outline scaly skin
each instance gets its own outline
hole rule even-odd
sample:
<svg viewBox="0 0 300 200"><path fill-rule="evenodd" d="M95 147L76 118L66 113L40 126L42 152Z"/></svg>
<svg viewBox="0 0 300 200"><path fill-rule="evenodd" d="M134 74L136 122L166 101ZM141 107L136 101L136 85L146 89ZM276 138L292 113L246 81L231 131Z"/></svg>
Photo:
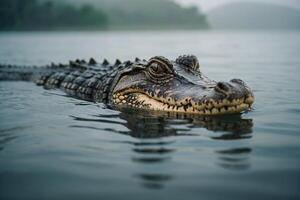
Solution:
<svg viewBox="0 0 300 200"><path fill-rule="evenodd" d="M109 64L106 60L100 64L92 58L88 63L82 60L71 61L68 65L53 65L46 68L38 68L31 70L24 68L22 72L17 72L15 67L4 67L0 68L0 80L11 79L32 80L48 89L53 88L61 88L67 93L77 98L83 99L96 102L102 102L119 109L126 108L161 111L188 113L206 115L214 115L236 113L240 113L249 110L254 101L254 97L249 87L241 79L233 79L228 82L217 82L209 79L200 72L199 63L195 56L180 56L174 61L170 61L163 57L153 57L149 61L137 59L134 62L128 61L121 63L118 59L114 65Z"/></svg>

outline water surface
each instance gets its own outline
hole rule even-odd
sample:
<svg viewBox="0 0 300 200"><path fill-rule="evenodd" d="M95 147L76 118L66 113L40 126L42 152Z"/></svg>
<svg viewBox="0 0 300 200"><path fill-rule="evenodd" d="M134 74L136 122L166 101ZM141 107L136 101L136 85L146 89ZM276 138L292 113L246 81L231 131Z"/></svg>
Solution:
<svg viewBox="0 0 300 200"><path fill-rule="evenodd" d="M202 71L208 76L214 79L227 81L236 77L245 80L254 91L256 101L251 112L238 115L219 117L183 116L175 116L171 114L162 114L111 110L102 104L96 104L72 98L57 90L46 90L31 83L23 82L0 82L0 199L7 199L210 199L231 199L235 198L252 199L299 199L300 195L300 108L299 70L300 64L300 32L216 32L180 31L178 32L74 32L0 33L0 62L22 65L44 65L53 62L66 62L71 59L96 57L99 61L106 57L110 60L117 58L124 60L139 57L147 59L154 55L163 55L173 59L182 54L193 54L198 55Z"/></svg>

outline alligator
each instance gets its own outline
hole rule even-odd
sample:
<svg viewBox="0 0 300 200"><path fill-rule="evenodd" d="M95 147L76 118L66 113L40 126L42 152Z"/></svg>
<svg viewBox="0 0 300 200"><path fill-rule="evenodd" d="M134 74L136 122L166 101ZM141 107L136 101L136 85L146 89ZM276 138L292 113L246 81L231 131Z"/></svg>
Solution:
<svg viewBox="0 0 300 200"><path fill-rule="evenodd" d="M33 81L38 85L48 89L60 88L69 95L84 100L104 103L116 109L130 109L173 112L206 115L214 115L240 113L250 110L254 100L254 94L242 79L232 79L228 82L218 82L210 79L201 73L199 62L196 56L192 55L183 55L173 61L161 56L157 56L153 57L148 60L136 58L134 61L128 61L122 62L117 59L115 63L110 64L106 59L99 64L93 57L88 61L78 59L67 64L53 64L43 67L25 67L21 68L9 65L2 65L0 68L0 80L14 80Z"/></svg>

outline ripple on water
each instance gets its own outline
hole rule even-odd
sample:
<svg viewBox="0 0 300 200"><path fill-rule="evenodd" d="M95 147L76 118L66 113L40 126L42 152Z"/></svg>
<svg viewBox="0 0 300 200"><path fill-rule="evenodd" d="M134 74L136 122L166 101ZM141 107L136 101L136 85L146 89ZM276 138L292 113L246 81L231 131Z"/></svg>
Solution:
<svg viewBox="0 0 300 200"><path fill-rule="evenodd" d="M150 58L154 52L174 59L183 52L198 55L205 74L214 79L225 80L236 77L245 80L253 90L256 100L252 111L241 115L230 115L222 117L202 117L198 116L111 110L106 105L75 99L58 90L46 90L31 83L19 82L0 82L0 199L41 199L45 198L100 199L120 199L125 197L129 199L200 199L299 199L299 165L300 140L299 127L299 31L248 32L185 31L157 32L95 32L75 33L71 32L35 33L0 33L0 60L14 64L43 64L67 61L76 57L85 58L92 56L115 58L117 55L125 59L137 57ZM154 44L162 44L173 48L164 48Z"/></svg>

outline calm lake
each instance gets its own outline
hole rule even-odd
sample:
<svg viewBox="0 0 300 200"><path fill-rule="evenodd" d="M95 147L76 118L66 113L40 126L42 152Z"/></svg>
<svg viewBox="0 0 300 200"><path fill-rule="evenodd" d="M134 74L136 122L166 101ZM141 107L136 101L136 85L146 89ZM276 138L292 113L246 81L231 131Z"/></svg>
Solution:
<svg viewBox="0 0 300 200"><path fill-rule="evenodd" d="M241 78L253 89L256 100L252 111L241 115L231 115L220 117L183 116L177 118L167 114L161 114L122 112L108 109L105 105L92 103L72 98L57 90L46 90L28 82L0 82L0 199L150 199L266 199L300 199L300 85L299 81L300 65L300 32L278 32L274 31L238 32L197 31L151 32L144 31L136 32L50 32L0 33L0 63L41 66L52 62L59 63L78 58L85 59L93 57L100 61L106 58L113 62L117 58L124 60L133 59L139 57L147 59L155 55L162 55L172 59L182 54L193 54L198 56L203 73L212 79L228 81L233 78Z"/></svg>

